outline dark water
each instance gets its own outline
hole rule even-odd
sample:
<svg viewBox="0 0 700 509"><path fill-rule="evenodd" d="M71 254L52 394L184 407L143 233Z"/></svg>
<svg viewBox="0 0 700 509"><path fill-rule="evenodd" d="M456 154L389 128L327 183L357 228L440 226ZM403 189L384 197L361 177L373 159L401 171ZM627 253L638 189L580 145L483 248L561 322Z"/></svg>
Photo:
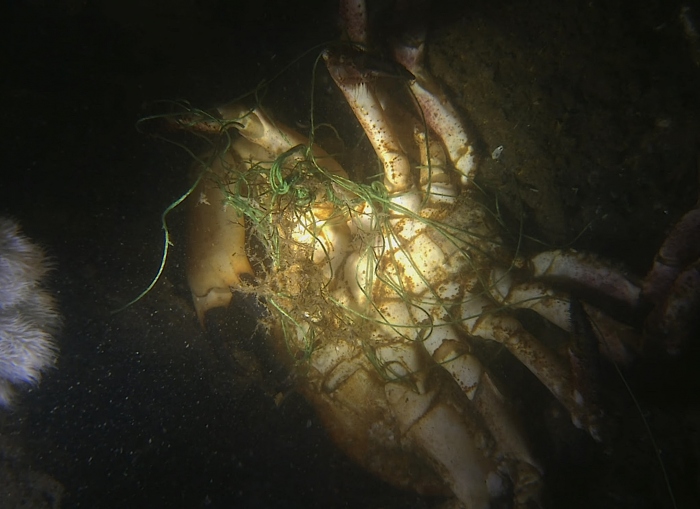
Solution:
<svg viewBox="0 0 700 509"><path fill-rule="evenodd" d="M191 307L183 266L182 213L175 211L170 220L175 242L162 280L148 297L120 314L109 313L140 293L157 270L162 248L160 213L190 185L189 161L182 151L134 129L137 119L153 111L152 101L183 98L205 108L245 93L307 49L337 37L333 2L120 1L84 2L7 2L2 8L2 180L0 184L0 213L18 218L28 234L45 246L56 262L52 282L65 317L58 367L10 413L0 416L0 436L12 444L14 456L4 452L18 473L29 467L60 482L64 489L61 508L159 507L272 508L321 507L430 507L440 502L393 490L354 466L330 445L312 410L291 390L291 383L256 348L261 341L255 318L261 311L254 302L241 302L235 313L219 313L206 333L200 330ZM611 443L598 445L568 427L567 418L555 415L547 422L549 437L539 439L539 453L548 471L544 507L672 507L650 438L612 369L604 375L618 393L609 400L620 409L611 413L617 422ZM697 107L698 71L677 24L678 2L614 3L615 9L603 9L595 3L576 2L553 13L546 1L494 4L481 10L475 5L439 5L432 16L435 33L478 15L509 34L519 31L518 15L547 26L548 16L580 17L579 25L603 38L617 25L622 32L640 32L638 52L644 52L661 67L687 66L677 73L692 83L648 82L642 86L665 97L674 85L681 96L679 110ZM644 363L630 374L661 451L680 508L698 504L698 451L700 412L697 399L696 348L683 360ZM651 193L659 214L640 220L650 227L647 250L696 199L697 187L693 166L700 140L700 113L689 111L681 118L671 116L683 136L649 139L648 146L679 154L664 185L675 192ZM271 103L286 103L288 123L305 123L305 92L315 51L277 83ZM454 51L482 51L481 57L498 61L501 53L485 44ZM621 66L614 83L634 82L638 68ZM654 180L621 182L633 189L654 184ZM581 39L573 35L560 52L575 49ZM536 420L528 426L535 435L541 415L525 415ZM553 48L551 73L556 74L558 48ZM282 405L274 405L278 393L290 393ZM556 133L557 118L549 118L546 128ZM612 100L607 106L611 117L620 114ZM34 506L50 507L49 495ZM585 102L592 98L575 96L562 99ZM478 130L488 130L488 123L474 121ZM552 413L550 403L540 403L541 411ZM536 397L548 396L531 382ZM645 266L622 255L619 261ZM604 104L615 92L602 91Z"/></svg>

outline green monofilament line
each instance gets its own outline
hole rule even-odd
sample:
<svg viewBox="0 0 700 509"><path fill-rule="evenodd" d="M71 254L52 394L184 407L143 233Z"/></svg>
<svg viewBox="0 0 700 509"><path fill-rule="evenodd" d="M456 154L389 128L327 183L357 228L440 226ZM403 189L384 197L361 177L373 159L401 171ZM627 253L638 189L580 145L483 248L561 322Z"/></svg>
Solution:
<svg viewBox="0 0 700 509"><path fill-rule="evenodd" d="M262 244L266 261L260 266L272 268L256 291L267 298L279 317L290 351L295 350L308 360L314 348L317 325L309 323L302 306L311 302L323 308L323 313L362 324L371 329L388 327L405 340L426 339L434 330L430 309L442 305L447 310L462 303L442 299L406 249L394 229L395 219L400 217L426 225L460 253L466 266L471 267L481 282L482 294L488 294L493 283L479 273L474 255L489 256L477 245L482 239L477 233L422 216L397 204L379 178L367 183L359 183L325 170L322 158L317 161L309 145L297 145L276 156L273 161L241 161L232 146L242 119L221 119L210 113L191 107L187 102L173 103L178 112L152 116L138 123L155 120L194 133L210 147L207 161L194 155L190 149L183 147L197 163L206 177L215 179L227 202L246 218L248 228ZM322 233L325 227L343 223L359 225L352 244L363 260L364 282L357 285L368 303L365 309L351 309L334 299L327 288L335 276L327 271L333 268ZM384 315L374 298L378 285L417 315L425 317L420 324L394 323ZM291 296L285 278L291 265L307 262L306 269L317 274L312 287L295 298ZM429 292L419 297L407 291L399 274L401 269L396 258L399 251ZM312 80L309 144L314 141L316 128L325 125L340 137L333 126L316 123L314 111L315 80ZM388 377L396 377L399 370L377 364L378 370ZM164 214L163 223L166 237L164 254L159 275L162 271L170 242ZM269 82L246 95L258 98ZM325 253L326 261L312 260L319 248ZM218 176L213 169L215 164L226 169L225 177ZM371 217L360 217L360 210L371 210ZM307 239L302 242L295 240L295 233ZM321 60L317 59L313 69L314 76ZM423 205L428 203L429 193L425 194ZM168 212L182 200L168 208ZM316 216L322 211L323 219Z"/></svg>

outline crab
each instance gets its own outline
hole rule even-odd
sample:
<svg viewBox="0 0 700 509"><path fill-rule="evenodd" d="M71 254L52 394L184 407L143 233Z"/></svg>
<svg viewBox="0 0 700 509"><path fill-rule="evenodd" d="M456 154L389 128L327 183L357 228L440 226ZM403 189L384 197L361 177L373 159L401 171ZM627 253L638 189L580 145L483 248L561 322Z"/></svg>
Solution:
<svg viewBox="0 0 700 509"><path fill-rule="evenodd" d="M561 250L543 252L529 259L513 253L501 239L500 226L473 180L478 167L476 154L460 116L423 65L423 40L395 46L395 59L410 73L408 86L418 108L391 91L378 71L364 67L370 59L356 44L366 42L364 3L342 2L342 12L352 44L326 50L322 54L331 77L344 95L381 163L383 179L368 183L354 181L337 161L312 141L272 117L261 107L237 102L220 107L211 115L192 114L179 121L182 126L216 132L226 141L224 149L210 153L202 165L202 178L190 201L188 279L198 317L203 324L208 309L229 305L235 291L255 294L267 305L272 342L336 443L359 464L397 486L453 497L457 504L472 509L489 507L493 500L510 498L514 507L524 507L538 499L543 473L493 376L484 365L479 346L483 342L499 344L527 367L568 411L574 424L600 441L602 414L585 360L597 349L622 362L630 356L625 337L634 332L585 302L582 313L595 324L593 340L576 333L569 310L580 306L569 294L548 284L550 280L569 279L634 308L640 302L641 286L623 272L590 255ZM578 339L563 355L548 348L515 317L518 309L529 309Z"/></svg>

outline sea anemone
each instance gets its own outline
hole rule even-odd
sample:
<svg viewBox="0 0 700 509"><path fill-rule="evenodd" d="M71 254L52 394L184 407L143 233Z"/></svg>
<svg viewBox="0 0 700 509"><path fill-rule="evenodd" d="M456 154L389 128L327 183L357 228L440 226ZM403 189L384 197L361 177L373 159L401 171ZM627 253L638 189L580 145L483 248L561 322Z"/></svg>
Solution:
<svg viewBox="0 0 700 509"><path fill-rule="evenodd" d="M20 232L20 227L15 221L5 218L0 218L0 406L8 407L14 395L15 386L35 385L39 382L42 372L54 365L57 355L57 348L54 342L54 337L59 327L60 319L54 299L44 287L43 281L50 268L43 250Z"/></svg>

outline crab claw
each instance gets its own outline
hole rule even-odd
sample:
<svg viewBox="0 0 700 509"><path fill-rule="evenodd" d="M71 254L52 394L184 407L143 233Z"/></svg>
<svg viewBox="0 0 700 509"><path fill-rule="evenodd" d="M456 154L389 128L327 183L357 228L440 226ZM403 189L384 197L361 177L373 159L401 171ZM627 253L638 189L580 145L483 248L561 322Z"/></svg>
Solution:
<svg viewBox="0 0 700 509"><path fill-rule="evenodd" d="M664 339L666 349L671 354L677 354L684 343L700 325L697 312L700 307L700 201L696 208L685 214L673 228L657 254L653 267L644 282L642 290L642 299L654 306L647 320L647 329L651 334L659 336Z"/></svg>

